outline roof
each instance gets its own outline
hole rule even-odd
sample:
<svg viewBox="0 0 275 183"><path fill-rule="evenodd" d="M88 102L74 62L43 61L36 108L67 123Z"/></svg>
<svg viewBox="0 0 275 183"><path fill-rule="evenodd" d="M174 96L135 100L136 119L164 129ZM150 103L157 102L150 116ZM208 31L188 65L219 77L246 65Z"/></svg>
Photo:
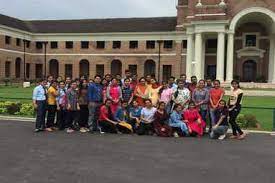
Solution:
<svg viewBox="0 0 275 183"><path fill-rule="evenodd" d="M119 32L158 32L175 31L177 23L177 17L160 17L138 18L121 18L99 19L91 19L69 20L22 20L0 14L0 24L13 28L34 33L96 33Z"/></svg>

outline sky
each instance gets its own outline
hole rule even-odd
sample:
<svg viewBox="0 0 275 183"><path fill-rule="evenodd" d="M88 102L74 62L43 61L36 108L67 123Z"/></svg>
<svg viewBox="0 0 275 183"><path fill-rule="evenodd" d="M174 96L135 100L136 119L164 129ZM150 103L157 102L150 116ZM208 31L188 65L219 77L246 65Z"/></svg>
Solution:
<svg viewBox="0 0 275 183"><path fill-rule="evenodd" d="M170 16L176 16L176 0L0 0L0 14L2 14L26 20L43 19L83 19L104 18L145 17Z"/></svg>

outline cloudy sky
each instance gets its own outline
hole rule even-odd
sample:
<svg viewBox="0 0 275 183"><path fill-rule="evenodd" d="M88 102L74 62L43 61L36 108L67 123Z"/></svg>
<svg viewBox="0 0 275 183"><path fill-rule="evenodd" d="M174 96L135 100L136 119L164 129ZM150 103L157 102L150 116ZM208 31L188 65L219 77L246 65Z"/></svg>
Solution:
<svg viewBox="0 0 275 183"><path fill-rule="evenodd" d="M1 7L0 8L0 13L10 16L16 17L22 19L66 19L97 18L101 18L134 17L143 17L166 16L175 16L176 12L176 0L0 0Z"/></svg>

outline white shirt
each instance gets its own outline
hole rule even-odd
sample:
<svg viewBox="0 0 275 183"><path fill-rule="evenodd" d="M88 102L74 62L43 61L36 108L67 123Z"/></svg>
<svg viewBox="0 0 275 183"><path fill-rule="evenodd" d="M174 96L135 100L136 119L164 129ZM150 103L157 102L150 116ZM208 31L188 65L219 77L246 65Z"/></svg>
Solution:
<svg viewBox="0 0 275 183"><path fill-rule="evenodd" d="M153 107L149 109L144 107L141 112L141 114L142 118L151 123L151 121L152 123L154 119L154 115L157 110L157 109ZM147 123L147 122L142 121L142 122Z"/></svg>

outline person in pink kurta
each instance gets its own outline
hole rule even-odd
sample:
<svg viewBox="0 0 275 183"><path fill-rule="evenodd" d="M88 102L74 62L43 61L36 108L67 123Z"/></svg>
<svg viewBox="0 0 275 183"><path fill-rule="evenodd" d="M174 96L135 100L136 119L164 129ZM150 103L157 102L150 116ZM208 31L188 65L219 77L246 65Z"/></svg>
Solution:
<svg viewBox="0 0 275 183"><path fill-rule="evenodd" d="M201 137L206 126L206 124L202 119L200 115L198 110L197 110L194 102L190 102L189 107L190 108L183 113L184 121L187 125L188 126L190 135L198 135L196 136Z"/></svg>
<svg viewBox="0 0 275 183"><path fill-rule="evenodd" d="M118 82L116 78L113 78L111 82L110 86L107 87L107 89L106 93L107 99L113 100L112 101L111 110L114 115L120 105L120 102L122 98L122 93L121 88L118 84Z"/></svg>

